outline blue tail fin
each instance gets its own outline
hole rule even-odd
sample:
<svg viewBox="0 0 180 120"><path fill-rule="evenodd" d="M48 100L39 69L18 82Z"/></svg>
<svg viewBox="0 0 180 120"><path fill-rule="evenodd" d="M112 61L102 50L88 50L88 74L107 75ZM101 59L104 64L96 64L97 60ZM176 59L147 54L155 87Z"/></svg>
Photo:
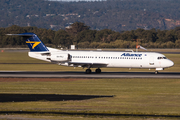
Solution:
<svg viewBox="0 0 180 120"><path fill-rule="evenodd" d="M47 48L41 41L36 34L32 33L24 33L20 34L6 34L8 35L12 35L21 36L25 38L26 39L26 43L28 46L31 52L42 52L49 51Z"/></svg>

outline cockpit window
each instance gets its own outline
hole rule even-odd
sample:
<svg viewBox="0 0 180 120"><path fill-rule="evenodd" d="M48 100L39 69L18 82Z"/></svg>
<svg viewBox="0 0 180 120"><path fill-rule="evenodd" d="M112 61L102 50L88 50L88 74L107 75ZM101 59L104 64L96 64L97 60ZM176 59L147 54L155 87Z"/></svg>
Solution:
<svg viewBox="0 0 180 120"><path fill-rule="evenodd" d="M165 57L159 57L157 58L158 60L163 59L168 59Z"/></svg>

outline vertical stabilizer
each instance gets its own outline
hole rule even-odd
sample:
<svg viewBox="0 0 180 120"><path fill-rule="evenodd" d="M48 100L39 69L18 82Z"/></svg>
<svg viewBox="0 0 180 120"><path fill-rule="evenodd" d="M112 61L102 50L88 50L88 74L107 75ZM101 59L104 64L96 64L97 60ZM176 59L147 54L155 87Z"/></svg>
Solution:
<svg viewBox="0 0 180 120"><path fill-rule="evenodd" d="M42 42L38 37L36 34L32 33L24 33L20 34L6 34L9 35L13 35L25 37L23 38L26 40L26 44L27 44L30 50L30 52L43 52L50 51L48 49Z"/></svg>

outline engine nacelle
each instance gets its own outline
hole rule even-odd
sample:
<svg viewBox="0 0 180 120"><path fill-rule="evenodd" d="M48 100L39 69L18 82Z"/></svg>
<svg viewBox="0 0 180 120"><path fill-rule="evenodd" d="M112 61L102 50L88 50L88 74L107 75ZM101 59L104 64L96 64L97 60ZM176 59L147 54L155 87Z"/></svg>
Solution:
<svg viewBox="0 0 180 120"><path fill-rule="evenodd" d="M64 53L60 53L62 54L51 54L50 59L52 61L63 62L71 60L70 59L70 54Z"/></svg>

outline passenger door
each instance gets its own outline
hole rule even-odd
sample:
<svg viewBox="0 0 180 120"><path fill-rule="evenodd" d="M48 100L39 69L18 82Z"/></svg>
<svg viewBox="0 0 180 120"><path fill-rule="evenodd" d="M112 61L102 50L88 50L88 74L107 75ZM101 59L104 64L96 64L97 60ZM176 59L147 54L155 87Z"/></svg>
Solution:
<svg viewBox="0 0 180 120"><path fill-rule="evenodd" d="M150 66L154 66L154 57L152 56L150 56L149 63Z"/></svg>

